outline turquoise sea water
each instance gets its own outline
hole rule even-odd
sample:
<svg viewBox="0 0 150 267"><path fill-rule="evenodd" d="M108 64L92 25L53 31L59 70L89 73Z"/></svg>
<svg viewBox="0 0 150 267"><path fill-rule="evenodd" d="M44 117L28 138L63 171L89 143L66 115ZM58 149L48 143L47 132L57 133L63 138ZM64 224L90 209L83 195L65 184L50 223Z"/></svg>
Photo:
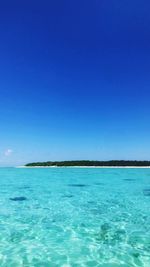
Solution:
<svg viewBox="0 0 150 267"><path fill-rule="evenodd" d="M26 169L4 168L0 168L0 267L49 267L94 267L98 266L105 267L128 267L137 266L150 267L150 169L116 169L72 168Z"/></svg>

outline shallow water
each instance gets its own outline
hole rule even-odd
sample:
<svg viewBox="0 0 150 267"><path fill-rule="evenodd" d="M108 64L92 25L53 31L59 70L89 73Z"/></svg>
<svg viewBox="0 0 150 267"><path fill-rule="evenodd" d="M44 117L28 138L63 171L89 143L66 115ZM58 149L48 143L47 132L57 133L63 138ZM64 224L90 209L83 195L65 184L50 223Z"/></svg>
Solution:
<svg viewBox="0 0 150 267"><path fill-rule="evenodd" d="M0 267L49 267L94 267L98 266L103 267L128 267L137 266L150 267L150 169L120 169L68 168L30 169L0 168Z"/></svg>

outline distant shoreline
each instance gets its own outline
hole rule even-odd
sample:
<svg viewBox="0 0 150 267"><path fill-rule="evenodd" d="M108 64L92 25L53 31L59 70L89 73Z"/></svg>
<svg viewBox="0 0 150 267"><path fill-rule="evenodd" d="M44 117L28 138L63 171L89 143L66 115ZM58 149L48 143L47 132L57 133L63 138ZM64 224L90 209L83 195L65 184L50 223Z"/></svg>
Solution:
<svg viewBox="0 0 150 267"><path fill-rule="evenodd" d="M68 160L64 161L55 161L37 162L31 162L24 165L24 167L31 168L29 167L36 168L54 168L58 167L73 168L150 168L150 161L148 160L109 160L105 161L95 160Z"/></svg>
<svg viewBox="0 0 150 267"><path fill-rule="evenodd" d="M145 168L149 169L150 167L150 166L17 166L14 168L23 168L30 169L43 168L45 169L49 168L47 169L51 168L49 169L58 168L85 168L83 169L87 168L94 169L92 168L100 169L98 168L103 169L115 169L113 168L118 169L131 169L129 168L134 169L147 169Z"/></svg>

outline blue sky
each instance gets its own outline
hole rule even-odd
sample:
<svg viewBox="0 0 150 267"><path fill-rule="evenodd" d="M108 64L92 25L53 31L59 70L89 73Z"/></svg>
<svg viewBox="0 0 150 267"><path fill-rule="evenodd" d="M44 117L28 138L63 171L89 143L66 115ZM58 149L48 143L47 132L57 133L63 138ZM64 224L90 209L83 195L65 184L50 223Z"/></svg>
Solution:
<svg viewBox="0 0 150 267"><path fill-rule="evenodd" d="M77 1L44 1L14 1L0 2L0 100L0 165L17 165L33 161L79 159L150 159L150 77L149 73L150 67L150 18L149 14L150 6L150 1L122 1L118 0L112 1L96 1Z"/></svg>

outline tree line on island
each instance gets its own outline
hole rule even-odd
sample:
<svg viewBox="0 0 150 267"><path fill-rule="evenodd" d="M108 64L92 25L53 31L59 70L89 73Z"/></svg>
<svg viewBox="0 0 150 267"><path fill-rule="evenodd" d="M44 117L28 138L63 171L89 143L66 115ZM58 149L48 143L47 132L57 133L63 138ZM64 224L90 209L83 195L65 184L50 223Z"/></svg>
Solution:
<svg viewBox="0 0 150 267"><path fill-rule="evenodd" d="M113 160L105 161L79 160L75 160L71 161L55 161L39 162L29 163L24 166L29 167L54 167L52 166L61 167L65 167L82 166L105 167L109 166L112 167L124 167L128 166L143 167L150 166L150 161L146 161L130 160Z"/></svg>

